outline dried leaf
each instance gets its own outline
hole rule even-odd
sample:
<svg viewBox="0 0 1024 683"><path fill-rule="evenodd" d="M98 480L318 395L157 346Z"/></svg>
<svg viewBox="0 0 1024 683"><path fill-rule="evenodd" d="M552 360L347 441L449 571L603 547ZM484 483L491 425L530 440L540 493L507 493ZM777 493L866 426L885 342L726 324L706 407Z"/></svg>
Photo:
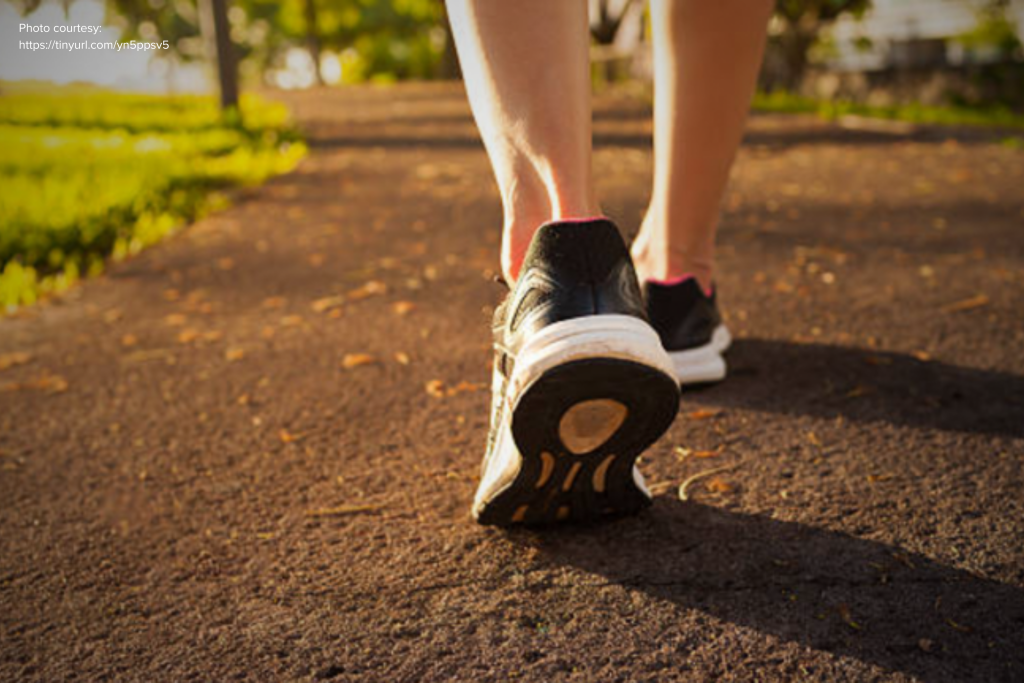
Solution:
<svg viewBox="0 0 1024 683"><path fill-rule="evenodd" d="M359 300L374 296L383 294L387 292L387 286L381 282L372 280L367 282L359 288L350 291L347 296L351 300Z"/></svg>
<svg viewBox="0 0 1024 683"><path fill-rule="evenodd" d="M242 360L245 356L245 349L238 347L229 347L225 352L225 359L231 362Z"/></svg>
<svg viewBox="0 0 1024 683"><path fill-rule="evenodd" d="M392 311L397 315L402 316L406 315L414 310L416 306L413 302L407 301L398 301L392 304Z"/></svg>
<svg viewBox="0 0 1024 683"><path fill-rule="evenodd" d="M282 317L279 321L282 326L287 327L294 327L302 325L304 321L302 317L298 315L289 315Z"/></svg>
<svg viewBox="0 0 1024 683"><path fill-rule="evenodd" d="M33 383L33 388L35 388L53 393L64 393L69 387L68 383L63 377L56 375L45 375Z"/></svg>
<svg viewBox="0 0 1024 683"><path fill-rule="evenodd" d="M445 395L450 397L465 392L474 392L480 390L483 385L481 384L473 383L465 381L460 381L457 385L450 387L445 391Z"/></svg>
<svg viewBox="0 0 1024 683"><path fill-rule="evenodd" d="M814 431L810 431L805 434L807 439L813 446L822 447L822 442Z"/></svg>
<svg viewBox="0 0 1024 683"><path fill-rule="evenodd" d="M395 361L402 365L406 366L410 365L411 360L407 353L401 352L395 352L394 357Z"/></svg>
<svg viewBox="0 0 1024 683"><path fill-rule="evenodd" d="M177 313L167 315L164 319L164 323L169 326L180 326L184 325L187 321L187 317L183 314Z"/></svg>
<svg viewBox="0 0 1024 683"><path fill-rule="evenodd" d="M858 385L844 395L848 398L854 398L866 395L872 393L874 390L870 387L862 385Z"/></svg>
<svg viewBox="0 0 1024 683"><path fill-rule="evenodd" d="M323 254L317 253L313 253L308 256L308 263L313 267L318 267L322 266L326 262L326 258Z"/></svg>
<svg viewBox="0 0 1024 683"><path fill-rule="evenodd" d="M648 485L648 489L652 496L658 496L670 490L675 484L671 481L662 481L660 482L653 482Z"/></svg>
<svg viewBox="0 0 1024 683"><path fill-rule="evenodd" d="M977 295L977 296L959 301L943 306L940 310L944 313L951 313L965 311L987 306L990 302L989 296L982 294Z"/></svg>
<svg viewBox="0 0 1024 683"><path fill-rule="evenodd" d="M685 501L689 500L689 489L693 484L702 479L726 472L737 468L740 464L734 464L714 468L698 473L688 478L680 485L678 493L680 500Z"/></svg>
<svg viewBox="0 0 1024 683"><path fill-rule="evenodd" d="M67 382L62 376L47 374L26 382L15 382L4 385L0 390L5 391L18 391L28 389L46 391L50 393L62 393L66 391L69 386Z"/></svg>
<svg viewBox="0 0 1024 683"><path fill-rule="evenodd" d="M918 360L922 362L927 362L932 360L932 356L927 352L923 350L919 350L912 353L913 357Z"/></svg>
<svg viewBox="0 0 1024 683"><path fill-rule="evenodd" d="M110 309L104 313L103 318L104 322L111 324L118 321L122 318L122 312L118 309Z"/></svg>
<svg viewBox="0 0 1024 683"><path fill-rule="evenodd" d="M315 300L311 305L311 308L318 313L322 313L339 307L345 302L345 297L341 296L330 296Z"/></svg>
<svg viewBox="0 0 1024 683"><path fill-rule="evenodd" d="M716 493L728 493L734 491L734 486L728 482L721 478L716 476L706 483L705 487L708 491Z"/></svg>
<svg viewBox="0 0 1024 683"><path fill-rule="evenodd" d="M290 433L287 429L282 428L279 432L279 437L282 443L287 444L297 442L304 438L305 438L306 434L294 434Z"/></svg>
<svg viewBox="0 0 1024 683"><path fill-rule="evenodd" d="M781 293L791 293L796 290L791 284L782 280L778 280L774 285L774 291Z"/></svg>
<svg viewBox="0 0 1024 683"><path fill-rule="evenodd" d="M186 328L177 335L177 341L182 344L189 344L191 343L200 337L200 332L193 328Z"/></svg>
<svg viewBox="0 0 1024 683"><path fill-rule="evenodd" d="M137 336L129 333L122 336L121 341L121 345L125 347L131 347L137 345L138 341Z"/></svg>
<svg viewBox="0 0 1024 683"><path fill-rule="evenodd" d="M893 478L893 474L881 474L877 475L868 475L866 478L869 483L875 483L888 481Z"/></svg>
<svg viewBox="0 0 1024 683"><path fill-rule="evenodd" d="M703 420L713 418L719 415L722 411L719 409L699 409L688 413L687 412L687 417L692 420Z"/></svg>
<svg viewBox="0 0 1024 683"><path fill-rule="evenodd" d="M223 257L217 260L217 266L220 270L227 271L233 269L234 265L234 260L229 257Z"/></svg>
<svg viewBox="0 0 1024 683"><path fill-rule="evenodd" d="M453 386L447 386L443 380L432 380L426 384L426 389L427 393L436 398L442 398L451 397L464 392L472 392L480 390L484 385L465 381L461 381L457 384Z"/></svg>
<svg viewBox="0 0 1024 683"><path fill-rule="evenodd" d="M346 369L351 369L356 367L368 365L376 363L377 359L371 355L363 353L356 353L352 354L346 354L342 361L342 366Z"/></svg>
<svg viewBox="0 0 1024 683"><path fill-rule="evenodd" d="M12 352L4 354L0 354L0 372L9 368L28 363L32 360L33 356L30 352Z"/></svg>
<svg viewBox="0 0 1024 683"><path fill-rule="evenodd" d="M275 296L264 299L261 305L263 308L272 309L278 309L284 307L288 301L283 297L279 296Z"/></svg>

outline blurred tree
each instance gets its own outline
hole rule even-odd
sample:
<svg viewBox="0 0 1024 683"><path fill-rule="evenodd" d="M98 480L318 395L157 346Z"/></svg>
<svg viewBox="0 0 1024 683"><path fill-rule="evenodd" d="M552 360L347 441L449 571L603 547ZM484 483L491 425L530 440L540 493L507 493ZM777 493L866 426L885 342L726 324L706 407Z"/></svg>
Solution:
<svg viewBox="0 0 1024 683"><path fill-rule="evenodd" d="M439 78L451 80L461 78L461 70L449 21L447 17L446 9L444 0L435 0L441 9L443 16L441 23L444 30L443 38L444 44L442 53L438 63L436 73Z"/></svg>
<svg viewBox="0 0 1024 683"><path fill-rule="evenodd" d="M161 55L184 61L206 59L217 65L222 101L228 110L237 103L240 71L262 79L270 69L280 67L291 50L304 48L308 51L319 82L323 82L321 54L329 50L341 55L343 81L352 82L373 79L433 78L457 73L457 65L447 25L444 0L107 0L108 21L122 28L122 40L169 41L170 49ZM24 14L33 12L44 0L8 0ZM67 5L75 0L55 0Z"/></svg>
<svg viewBox="0 0 1024 683"><path fill-rule="evenodd" d="M172 51L176 57L187 60L201 56L204 51L201 35L205 33L207 46L215 46L212 51L206 49L206 55L217 62L222 109L237 116L239 90L235 49L231 39L228 0L198 0L200 6L196 5L197 0L107 0L108 20L122 27L121 41L136 39L146 41L168 40ZM43 0L9 0L26 17L40 7ZM66 11L75 0L58 0Z"/></svg>
<svg viewBox="0 0 1024 683"><path fill-rule="evenodd" d="M229 23L228 14L227 0L200 0L211 4L216 48L216 58L220 91L221 107L227 114L238 115L239 91L237 59L231 37L231 28Z"/></svg>
<svg viewBox="0 0 1024 683"><path fill-rule="evenodd" d="M318 85L324 85L324 80L321 65L321 43L319 35L318 8L317 10L316 0L303 0L305 21L306 41L310 55L316 79Z"/></svg>
<svg viewBox="0 0 1024 683"><path fill-rule="evenodd" d="M977 11L978 21L973 29L958 36L956 40L970 50L981 50L988 49L995 50L999 61L1013 61L1021 56L1022 41L1017 34L1017 26L1010 13L1012 0L987 0Z"/></svg>
<svg viewBox="0 0 1024 683"><path fill-rule="evenodd" d="M236 48L231 37L228 0L107 0L108 16L112 23L120 25L123 31L122 40L138 39L147 41L168 40L174 56L185 61L205 58L216 64L222 110L237 114L239 88Z"/></svg>
<svg viewBox="0 0 1024 683"><path fill-rule="evenodd" d="M779 84L789 90L797 90L808 65L808 53L817 40L823 28L844 14L851 13L859 17L871 6L871 0L776 0L776 19L779 23L779 31L773 38L781 56L782 73L778 75Z"/></svg>
<svg viewBox="0 0 1024 683"><path fill-rule="evenodd" d="M645 33L645 3L641 0L589 0L590 31L595 47L591 52L594 77L608 82L629 76L631 72L637 69L638 59L642 60L640 70L642 72L650 60L644 61L642 52L639 48Z"/></svg>
<svg viewBox="0 0 1024 683"><path fill-rule="evenodd" d="M406 78L431 78L437 75L447 41L444 4L439 0L267 0L234 0L236 5L245 15L232 25L239 30L242 53L259 64L258 71L263 72L277 64L290 49L303 45L308 50L313 64L321 64L321 53L329 51L342 54L343 80L353 82L375 77Z"/></svg>
<svg viewBox="0 0 1024 683"><path fill-rule="evenodd" d="M629 16L629 11L636 0L594 0L591 4L591 35L598 45L610 45L614 43L624 20Z"/></svg>
<svg viewBox="0 0 1024 683"><path fill-rule="evenodd" d="M42 4L42 0L8 0L23 16L27 16L36 10ZM60 4L66 11L73 0L61 0Z"/></svg>

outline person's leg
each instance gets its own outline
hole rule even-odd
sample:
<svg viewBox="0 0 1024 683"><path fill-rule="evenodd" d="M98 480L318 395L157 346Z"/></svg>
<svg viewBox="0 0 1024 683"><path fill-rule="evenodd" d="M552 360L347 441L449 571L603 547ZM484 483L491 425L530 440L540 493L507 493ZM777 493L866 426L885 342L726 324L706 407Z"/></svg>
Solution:
<svg viewBox="0 0 1024 683"><path fill-rule="evenodd" d="M591 166L591 86L589 72L589 29L586 0L447 0L448 13L472 110L495 172L504 207L505 219L501 263L507 279L513 283L534 233L541 224L554 219L591 217L600 213L593 186Z"/></svg>
<svg viewBox="0 0 1024 683"><path fill-rule="evenodd" d="M713 275L714 241L720 203L742 132L764 49L767 22L774 4L773 0L651 0L651 22L653 33L655 91L654 129L655 161L652 201L632 251L640 278L664 281L694 274L703 288L710 289Z"/></svg>
<svg viewBox="0 0 1024 683"><path fill-rule="evenodd" d="M511 291L495 311L492 329L495 339L491 427L472 513L481 524L538 524L569 520L591 520L638 511L652 502L635 465L638 455L665 432L678 412L679 392L672 362L647 318L627 247L614 223L600 218L592 182L588 15L586 0L449 0L448 10L473 112L495 171L506 214L502 262Z"/></svg>

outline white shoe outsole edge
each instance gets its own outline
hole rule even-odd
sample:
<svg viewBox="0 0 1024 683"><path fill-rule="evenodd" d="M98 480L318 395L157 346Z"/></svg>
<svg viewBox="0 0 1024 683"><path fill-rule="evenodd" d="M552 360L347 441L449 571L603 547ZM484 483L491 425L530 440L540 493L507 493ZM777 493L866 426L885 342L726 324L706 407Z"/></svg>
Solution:
<svg viewBox="0 0 1024 683"><path fill-rule="evenodd" d="M610 314L601 314L570 319L549 325L528 340L518 354L509 384L508 399L512 405L525 388L550 369L567 362L589 358L614 358L642 363L674 377L675 368L672 360L662 346L657 333L646 321L633 316Z"/></svg>
<svg viewBox="0 0 1024 683"><path fill-rule="evenodd" d="M519 353L504 396L507 406L495 446L495 460L489 463L475 495L472 510L475 518L486 503L498 495L514 481L523 463L509 427L513 408L522 392L546 372L564 363L590 358L616 358L648 365L674 378L675 370L671 359L661 344L658 334L647 322L633 316L602 314L571 319L550 325L528 340ZM640 471L634 466L633 477L638 488L650 499L651 495ZM501 385L496 374L492 392Z"/></svg>
<svg viewBox="0 0 1024 683"><path fill-rule="evenodd" d="M720 381L725 378L727 370L726 364L722 354L730 347L732 339L728 330L724 324L720 324L715 330L710 341L703 346L676 352L668 352L673 364L675 376L682 385L715 382Z"/></svg>

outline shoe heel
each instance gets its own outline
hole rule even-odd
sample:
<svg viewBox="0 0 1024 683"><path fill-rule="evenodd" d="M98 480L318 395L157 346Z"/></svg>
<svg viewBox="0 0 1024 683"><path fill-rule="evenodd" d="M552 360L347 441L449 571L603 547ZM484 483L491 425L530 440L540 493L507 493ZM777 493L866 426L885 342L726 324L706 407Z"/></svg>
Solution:
<svg viewBox="0 0 1024 683"><path fill-rule="evenodd" d="M650 504L650 496L634 472L635 459L667 430L678 412L679 390L670 362L655 334L644 321L623 316L595 316L578 324L554 329L518 358L516 372L528 377L511 396L511 433L522 462L514 481L489 504L481 522L540 524L569 520L588 521L611 515L630 514Z"/></svg>

